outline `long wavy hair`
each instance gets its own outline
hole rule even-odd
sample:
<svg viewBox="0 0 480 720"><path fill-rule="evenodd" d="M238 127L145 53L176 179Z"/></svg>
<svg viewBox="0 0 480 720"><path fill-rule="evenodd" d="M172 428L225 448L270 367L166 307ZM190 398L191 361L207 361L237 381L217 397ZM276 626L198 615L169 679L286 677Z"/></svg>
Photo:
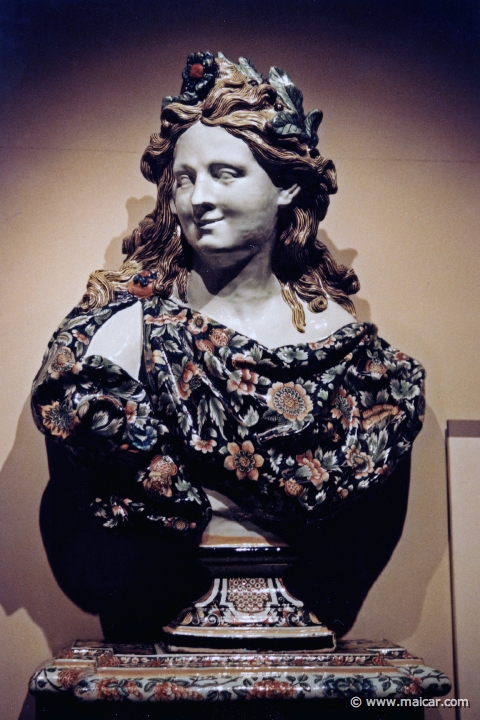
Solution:
<svg viewBox="0 0 480 720"><path fill-rule="evenodd" d="M115 290L125 289L132 276L143 270L156 271L154 293L162 297L170 297L175 283L181 300L187 302L187 280L190 267L191 251L169 203L174 180L172 172L175 146L180 135L197 122L210 126L219 126L246 143L255 158L277 187L289 187L296 182L300 187L300 191L289 206L279 212L276 242L272 258L272 268L281 285L283 298L291 308L293 323L303 333L305 326L305 315L300 299L315 313L326 309L329 296L355 315L354 305L348 296L359 291L359 281L353 270L337 263L324 244L317 239L318 224L325 217L329 203L329 196L337 191L335 166L330 159L325 158L295 137L280 137L272 132L270 121L274 115L277 93L271 84L250 82L234 65L223 58L216 58L218 74L215 84L204 100L193 106L174 101L162 110L160 133L153 134L141 160L142 174L158 186L156 207L123 242L122 250L128 256L118 272L99 270L90 275L82 305L86 309L103 306L113 298Z"/></svg>

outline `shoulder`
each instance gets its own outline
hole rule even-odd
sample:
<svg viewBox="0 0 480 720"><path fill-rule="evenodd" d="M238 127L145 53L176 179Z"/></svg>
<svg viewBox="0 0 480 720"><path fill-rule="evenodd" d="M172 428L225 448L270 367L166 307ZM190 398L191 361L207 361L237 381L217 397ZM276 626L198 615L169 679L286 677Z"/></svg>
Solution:
<svg viewBox="0 0 480 720"><path fill-rule="evenodd" d="M138 379L140 367L143 338L143 315L141 302L135 302L125 307L117 308L102 325L92 338L89 344L87 355L99 355L109 360L122 368L132 377Z"/></svg>

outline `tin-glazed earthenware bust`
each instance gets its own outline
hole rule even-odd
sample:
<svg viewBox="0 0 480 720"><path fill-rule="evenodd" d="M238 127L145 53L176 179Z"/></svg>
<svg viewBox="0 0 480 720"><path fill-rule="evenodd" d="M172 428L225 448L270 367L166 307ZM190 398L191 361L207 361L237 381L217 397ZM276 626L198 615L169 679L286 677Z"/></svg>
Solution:
<svg viewBox="0 0 480 720"><path fill-rule="evenodd" d="M351 297L360 287L354 271L338 264L316 234L337 185L334 164L319 153L317 132L322 116L318 109L304 115L302 94L284 71L272 66L267 79L242 57L237 65L220 54L196 53L188 56L180 96L164 98L160 132L153 134L141 162L142 173L158 187L156 207L123 243L127 258L118 272L96 271L91 276L82 302L67 316L52 339L35 382L32 405L38 427L49 436L52 479L43 502L42 525L45 542L57 579L70 597L87 610L100 613L106 635L139 638L151 633L209 585L208 577L196 562L195 549L212 516L207 490L230 499L241 522L252 521L290 543L299 558L285 579L287 586L306 595L319 618L342 634L349 629L367 592L399 538L405 509L409 450L423 420L423 368L379 338L374 324L357 321Z"/></svg>

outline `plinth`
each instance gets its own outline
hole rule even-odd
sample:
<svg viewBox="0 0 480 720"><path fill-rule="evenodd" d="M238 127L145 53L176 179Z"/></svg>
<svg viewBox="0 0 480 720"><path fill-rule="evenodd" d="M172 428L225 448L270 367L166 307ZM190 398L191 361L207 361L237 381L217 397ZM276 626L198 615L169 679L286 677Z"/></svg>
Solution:
<svg viewBox="0 0 480 720"><path fill-rule="evenodd" d="M239 718L244 717L292 717L301 710L302 717L310 717L310 711L335 706L343 713L334 717L362 717L368 710L368 717L389 717L388 704L380 716L367 702L378 698L400 703L392 709L399 718L399 710L409 710L405 717L422 717L424 707L435 706L435 697L447 694L452 686L448 677L439 670L430 667L403 648L385 641L338 641L337 649L329 652L221 653L168 653L162 644L129 645L90 641L77 641L38 668L31 679L29 689L37 697L38 717L69 719L88 717L117 718L191 717ZM54 715L55 706L66 713Z"/></svg>

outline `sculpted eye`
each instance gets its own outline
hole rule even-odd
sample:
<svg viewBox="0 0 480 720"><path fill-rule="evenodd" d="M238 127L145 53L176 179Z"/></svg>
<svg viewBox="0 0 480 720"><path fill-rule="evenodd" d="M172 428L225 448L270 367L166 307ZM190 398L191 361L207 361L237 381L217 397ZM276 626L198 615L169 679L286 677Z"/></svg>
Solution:
<svg viewBox="0 0 480 720"><path fill-rule="evenodd" d="M177 187L181 188L185 188L189 187L193 184L193 180L191 176L185 173L184 173L176 177Z"/></svg>
<svg viewBox="0 0 480 720"><path fill-rule="evenodd" d="M227 181L240 177L244 174L240 169L231 166L217 165L213 165L211 169L212 176L216 179Z"/></svg>

